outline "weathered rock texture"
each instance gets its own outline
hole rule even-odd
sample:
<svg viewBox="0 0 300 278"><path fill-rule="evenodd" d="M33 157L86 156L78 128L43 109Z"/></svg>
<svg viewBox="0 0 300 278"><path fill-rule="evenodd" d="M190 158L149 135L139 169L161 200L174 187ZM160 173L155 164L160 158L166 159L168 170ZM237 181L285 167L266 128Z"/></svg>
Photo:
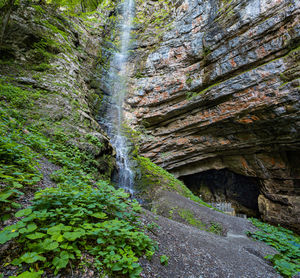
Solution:
<svg viewBox="0 0 300 278"><path fill-rule="evenodd" d="M258 207L259 185L257 178L249 177L236 174L225 169L220 170L211 170L181 177L184 183L195 195L200 196L205 202L214 203L230 203L235 214L245 214L248 216L258 217Z"/></svg>
<svg viewBox="0 0 300 278"><path fill-rule="evenodd" d="M242 175L256 177L260 180L259 210L263 218L269 222L280 223L300 231L300 151L299 128L299 61L300 51L299 47L300 33L299 24L300 2L291 0L238 0L228 1L214 0L206 1L186 0L176 10L172 29L165 32L160 46L154 45L155 40L145 40L138 42L133 61L136 65L133 71L132 89L127 101L129 121L137 128L143 126L147 129L140 150L143 155L148 157L154 162L178 176L197 173L211 169L221 169L225 168Z"/></svg>
<svg viewBox="0 0 300 278"><path fill-rule="evenodd" d="M27 3L23 3L12 12L8 26L5 31L4 41L0 46L0 82L11 83L15 86L23 88L31 88L43 90L43 96L36 101L34 109L25 106L31 122L49 137L67 141L66 145L74 145L97 162L95 166L101 174L109 176L114 164L113 151L108 138L95 119L101 105L101 96L94 84L93 76L95 72L97 57L99 51L102 31L101 27L104 23L98 18L83 18L67 17L46 5L39 7L35 5L31 6Z"/></svg>

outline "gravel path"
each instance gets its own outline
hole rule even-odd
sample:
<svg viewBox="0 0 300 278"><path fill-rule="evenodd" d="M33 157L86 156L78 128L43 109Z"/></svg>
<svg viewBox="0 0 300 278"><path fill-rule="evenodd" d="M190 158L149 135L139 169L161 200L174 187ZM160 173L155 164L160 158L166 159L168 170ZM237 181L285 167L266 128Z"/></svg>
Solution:
<svg viewBox="0 0 300 278"><path fill-rule="evenodd" d="M158 216L146 210L142 218L145 225L155 222L161 227L148 234L159 243L159 252L153 257L151 263L142 258L141 263L144 269L141 277L148 278L214 278L228 278L270 278L281 277L263 257L268 254L274 254L275 250L261 242L255 241L249 238L245 234L247 230L255 230L255 227L248 220L227 215L205 207L201 207L196 203L185 198L175 193L168 192L161 196L160 200L168 203L172 202L178 206L188 208L192 210L197 218L221 222L225 227L227 232L225 236L221 236L197 229L197 228L172 220L162 216ZM163 267L160 263L160 256L164 254L169 257L168 265Z"/></svg>

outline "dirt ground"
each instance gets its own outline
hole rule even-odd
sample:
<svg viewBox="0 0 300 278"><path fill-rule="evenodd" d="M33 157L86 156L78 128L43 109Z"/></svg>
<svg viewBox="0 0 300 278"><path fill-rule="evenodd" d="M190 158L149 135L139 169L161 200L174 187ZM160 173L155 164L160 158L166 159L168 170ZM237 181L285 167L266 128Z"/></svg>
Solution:
<svg viewBox="0 0 300 278"><path fill-rule="evenodd" d="M173 220L162 216L158 216L146 210L142 218L145 225L156 226L152 223L158 224L159 228L149 229L149 235L159 243L159 251L155 254L150 262L144 259L140 260L144 270L141 276L145 278L223 278L247 278L269 278L281 277L264 258L265 255L274 253L275 251L263 243L252 240L246 236L246 231L252 231L256 229L249 220L231 216L218 212L206 207L201 207L196 203L177 194L172 192L163 192L158 201L164 204L176 204L177 207L185 208L193 211L195 216L203 221L215 221L222 224L226 232L224 236L217 235ZM163 266L160 262L160 255L165 255L169 257L168 266Z"/></svg>

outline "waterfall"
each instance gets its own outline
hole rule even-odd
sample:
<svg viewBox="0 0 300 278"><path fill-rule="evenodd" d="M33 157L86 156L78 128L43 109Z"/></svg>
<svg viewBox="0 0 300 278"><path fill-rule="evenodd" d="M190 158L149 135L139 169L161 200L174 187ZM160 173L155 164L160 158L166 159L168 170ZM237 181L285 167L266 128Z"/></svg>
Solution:
<svg viewBox="0 0 300 278"><path fill-rule="evenodd" d="M122 4L122 19L117 24L119 27L119 42L120 46L118 51L114 51L110 60L110 67L108 72L108 76L105 77L107 90L109 91L109 103L106 109L106 114L103 120L103 124L110 138L112 145L116 151L116 159L118 174L118 185L133 195L134 191L133 187L134 183L134 174L129 156L129 148L128 139L124 136L122 127L124 122L123 115L123 103L128 89L127 84L126 64L130 45L131 33L135 9L135 5L134 0L124 0Z"/></svg>

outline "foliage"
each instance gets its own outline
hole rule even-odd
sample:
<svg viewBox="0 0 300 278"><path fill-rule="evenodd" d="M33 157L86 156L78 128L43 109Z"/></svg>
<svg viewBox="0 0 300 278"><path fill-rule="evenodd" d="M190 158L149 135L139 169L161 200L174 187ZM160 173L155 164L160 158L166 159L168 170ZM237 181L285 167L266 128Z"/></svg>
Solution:
<svg viewBox="0 0 300 278"><path fill-rule="evenodd" d="M34 163L33 156L36 156L36 152L41 153L54 163L73 169L82 169L88 172L96 171L97 164L91 155L81 150L74 145L68 144L69 138L64 132L57 129L52 138L48 138L40 132L41 126L40 124L47 124L44 122L39 122L35 122L30 125L27 124L25 133L24 131L26 119L26 113L25 108L30 109L34 108L34 102L39 98L46 97L47 91L35 90L29 88L23 89L1 80L0 83L0 104L2 104L2 108L1 120L3 127L2 132L3 140L8 140L10 132L19 146L19 149L23 149L29 152L28 146L31 149L32 155L26 159ZM88 140L93 144L99 148L102 146L100 141L96 137L89 135ZM31 164L26 161L29 166Z"/></svg>
<svg viewBox="0 0 300 278"><path fill-rule="evenodd" d="M41 270L37 272L35 271L30 270L32 271L26 271L17 276L10 276L10 278L40 278L41 276L44 272Z"/></svg>
<svg viewBox="0 0 300 278"><path fill-rule="evenodd" d="M104 2L108 2L104 0L51 0L48 2L57 6L62 7L73 12L77 11L86 12L90 12L96 10L99 5Z"/></svg>
<svg viewBox="0 0 300 278"><path fill-rule="evenodd" d="M73 145L67 144L68 137L63 134L59 133L54 134L54 142L53 142L43 134L39 132L36 128L32 127L28 127L29 132L30 131L24 139L27 144L34 150L41 153L51 161L58 165L65 167L68 169L77 170L82 169L88 172L96 172L96 163L93 159L92 156L82 151L77 147Z"/></svg>
<svg viewBox="0 0 300 278"><path fill-rule="evenodd" d="M101 149L103 147L103 143L101 142L100 141L98 138L91 134L87 134L86 137L87 141L93 144L99 148Z"/></svg>
<svg viewBox="0 0 300 278"><path fill-rule="evenodd" d="M6 6L9 5L19 5L20 1L18 0L19 1L5 0L0 0L0 9L1 9Z"/></svg>
<svg viewBox="0 0 300 278"><path fill-rule="evenodd" d="M44 92L40 90L24 89L17 87L2 80L0 80L0 101L4 100L8 102L13 106L16 108L22 108L30 106L33 106L34 100L38 99Z"/></svg>
<svg viewBox="0 0 300 278"><path fill-rule="evenodd" d="M41 179L41 175L36 168L37 164L35 159L37 155L27 146L22 141L23 135L23 131L18 121L10 116L7 109L0 108L0 220L4 221L8 219L13 211L21 206L16 201L17 198L22 195L24 190L26 190L25 186L31 186L35 184ZM14 113L17 111L13 110L10 112Z"/></svg>
<svg viewBox="0 0 300 278"><path fill-rule="evenodd" d="M2 82L0 105L0 183L1 187L0 200L1 214L6 208L5 214L10 213L21 206L17 203L18 196L30 186L34 185L41 179L41 175L37 168L40 156L46 157L61 168L52 174L52 179L58 184L58 188L46 188L36 194L31 206L18 211L14 216L22 218L16 224L6 227L0 233L0 244L14 240L19 246L19 256L9 263L17 265L22 269L27 270L16 277L40 277L42 272L33 270L42 269L48 272L51 267L56 274L86 258L92 257L92 265L100 271L115 275L123 275L137 278L142 269L138 263L138 258L143 255L149 258L154 254L153 242L140 230L137 214L140 208L136 202L128 200L128 195L120 190L116 190L104 181L95 182L96 170L93 158L73 145L68 144L68 138L63 131L57 133L50 139L39 131L39 125L27 119L28 111L34 107L35 98L45 96L44 92L39 92L30 88L22 89L10 84ZM94 135L87 135L85 139L100 147L101 143ZM31 105L23 107L24 102Z"/></svg>
<svg viewBox="0 0 300 278"><path fill-rule="evenodd" d="M132 277L138 277L142 267L137 263L139 257L154 250L153 243L147 236L142 233L138 227L136 213L141 209L135 201L128 200L128 195L121 190L116 190L104 182L91 183L88 176L66 173L60 176L61 180L57 188L48 188L37 193L30 208L24 209L17 212L16 217L25 217L14 225L5 228L0 234L0 243L4 243L14 238L22 245L22 254L11 262L15 265L27 264L37 265L41 268L52 267L56 274L69 264L79 260L83 253L87 252L95 257L95 265L100 271L104 268L110 273L128 274Z"/></svg>
<svg viewBox="0 0 300 278"><path fill-rule="evenodd" d="M160 263L165 266L169 265L168 264L169 257L165 255L161 255L163 256L160 256Z"/></svg>
<svg viewBox="0 0 300 278"><path fill-rule="evenodd" d="M279 253L272 255L267 255L265 258L271 261L274 267L279 273L285 277L291 277L297 274L300 270L300 237L289 230L279 226L277 227L264 223L254 218L250 218L251 222L260 229L255 232L248 232L247 234L253 238L262 241L276 249Z"/></svg>
<svg viewBox="0 0 300 278"><path fill-rule="evenodd" d="M44 5L53 5L59 7L63 7L71 11L75 11L77 10L81 12L88 12L96 10L99 5L104 2L107 2L104 0L44 0L46 1L40 0L31 0L29 1L28 1L36 10L42 13L44 11L42 7ZM13 4L14 5L18 5L20 4L20 0L16 0L12 2L11 0L0 0L0 8L4 7L4 6Z"/></svg>
<svg viewBox="0 0 300 278"><path fill-rule="evenodd" d="M223 235L223 228L222 224L217 222L211 221L209 227L207 231L214 233L218 235Z"/></svg>

